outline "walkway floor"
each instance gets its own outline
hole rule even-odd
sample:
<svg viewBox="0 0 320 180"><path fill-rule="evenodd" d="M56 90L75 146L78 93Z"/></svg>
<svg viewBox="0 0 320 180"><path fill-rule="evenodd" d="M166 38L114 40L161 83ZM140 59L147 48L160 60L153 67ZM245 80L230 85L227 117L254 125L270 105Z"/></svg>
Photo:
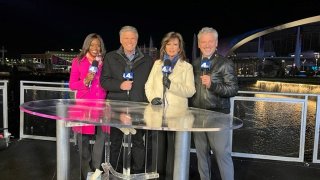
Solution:
<svg viewBox="0 0 320 180"><path fill-rule="evenodd" d="M52 180L56 179L56 149L55 142L49 141L24 139L19 141L13 141L7 149L0 150L0 179L5 180ZM235 180L319 180L320 174L320 164L312 164L276 161L270 161L253 159L235 158L234 157L235 171ZM70 152L71 156L71 180L79 180L79 171L78 164L76 162L78 154L75 147L71 144ZM197 169L196 156L192 152L190 162L190 180L199 180L199 176ZM219 174L215 173L213 180L220 180ZM217 167L213 160L213 170L217 171Z"/></svg>

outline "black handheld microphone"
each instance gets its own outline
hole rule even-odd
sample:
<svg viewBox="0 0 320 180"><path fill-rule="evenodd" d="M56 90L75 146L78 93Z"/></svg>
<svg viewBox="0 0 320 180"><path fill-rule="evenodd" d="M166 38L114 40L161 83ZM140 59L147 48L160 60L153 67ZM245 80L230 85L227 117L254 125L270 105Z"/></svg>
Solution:
<svg viewBox="0 0 320 180"><path fill-rule="evenodd" d="M210 60L207 58L203 58L201 61L200 70L201 68L202 75L206 75L210 70L211 64Z"/></svg>
<svg viewBox="0 0 320 180"><path fill-rule="evenodd" d="M167 77L169 76L172 71L171 64L172 64L170 59L166 59L165 61L164 59L164 64L162 68L163 75Z"/></svg>
<svg viewBox="0 0 320 180"><path fill-rule="evenodd" d="M172 71L172 69L171 64L172 64L170 59L165 59L164 62L164 64L162 68L163 76L163 105L165 106L166 103L164 102L166 101L165 94L166 91L165 78L168 79L168 77Z"/></svg>
<svg viewBox="0 0 320 180"><path fill-rule="evenodd" d="M164 60L164 64L162 68L163 75L163 79L164 91L166 87L170 88L167 86L165 86L166 82L164 81L168 80L168 77L172 71L171 62L171 60L168 59Z"/></svg>
<svg viewBox="0 0 320 180"><path fill-rule="evenodd" d="M132 81L133 79L133 73L130 67L128 66L125 67L125 72L123 74L123 78L127 80L128 81ZM129 92L130 93L128 89L127 91L127 95L129 96Z"/></svg>
<svg viewBox="0 0 320 180"><path fill-rule="evenodd" d="M97 60L93 60L93 61L89 68L89 72L94 74L97 73L98 69L98 61ZM90 81L88 86L91 87L92 81Z"/></svg>

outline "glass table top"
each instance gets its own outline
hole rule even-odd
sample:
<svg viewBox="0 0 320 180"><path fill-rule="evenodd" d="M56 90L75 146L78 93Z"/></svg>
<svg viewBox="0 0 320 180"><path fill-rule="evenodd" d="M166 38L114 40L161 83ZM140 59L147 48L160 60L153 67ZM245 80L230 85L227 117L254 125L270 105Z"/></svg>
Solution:
<svg viewBox="0 0 320 180"><path fill-rule="evenodd" d="M161 105L152 105L147 103L139 102L126 101L86 99L51 99L49 100L42 100L26 102L20 106L21 111L38 116L57 120L61 120L73 122L78 122L97 125L107 125L117 127L128 127L140 129L175 131L218 131L236 129L242 127L242 121L228 114L190 107L170 106L170 104L165 107Z"/></svg>

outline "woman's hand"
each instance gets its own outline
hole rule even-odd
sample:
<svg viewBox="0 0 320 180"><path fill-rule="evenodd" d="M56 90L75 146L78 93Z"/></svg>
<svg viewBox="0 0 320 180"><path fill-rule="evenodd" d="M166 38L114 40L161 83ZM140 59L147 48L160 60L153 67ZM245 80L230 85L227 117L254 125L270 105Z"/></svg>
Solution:
<svg viewBox="0 0 320 180"><path fill-rule="evenodd" d="M86 86L90 86L89 85L93 79L94 77L94 73L88 73L85 79L84 78L84 83Z"/></svg>

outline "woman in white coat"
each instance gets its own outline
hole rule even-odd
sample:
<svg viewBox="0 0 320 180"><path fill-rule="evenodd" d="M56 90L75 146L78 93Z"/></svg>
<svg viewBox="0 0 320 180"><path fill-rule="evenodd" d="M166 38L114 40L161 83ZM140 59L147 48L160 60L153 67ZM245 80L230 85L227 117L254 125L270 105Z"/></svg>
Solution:
<svg viewBox="0 0 320 180"><path fill-rule="evenodd" d="M180 33L174 32L168 32L162 40L160 51L160 59L156 60L150 73L147 81L145 85L145 91L149 102L154 105L165 105L164 108L168 107L175 108L172 106L188 108L188 99L194 95L195 91L193 68L191 64L187 62L184 47L184 42ZM174 136L174 132L158 131L158 161L157 170L160 175L160 179L173 179L173 174Z"/></svg>

